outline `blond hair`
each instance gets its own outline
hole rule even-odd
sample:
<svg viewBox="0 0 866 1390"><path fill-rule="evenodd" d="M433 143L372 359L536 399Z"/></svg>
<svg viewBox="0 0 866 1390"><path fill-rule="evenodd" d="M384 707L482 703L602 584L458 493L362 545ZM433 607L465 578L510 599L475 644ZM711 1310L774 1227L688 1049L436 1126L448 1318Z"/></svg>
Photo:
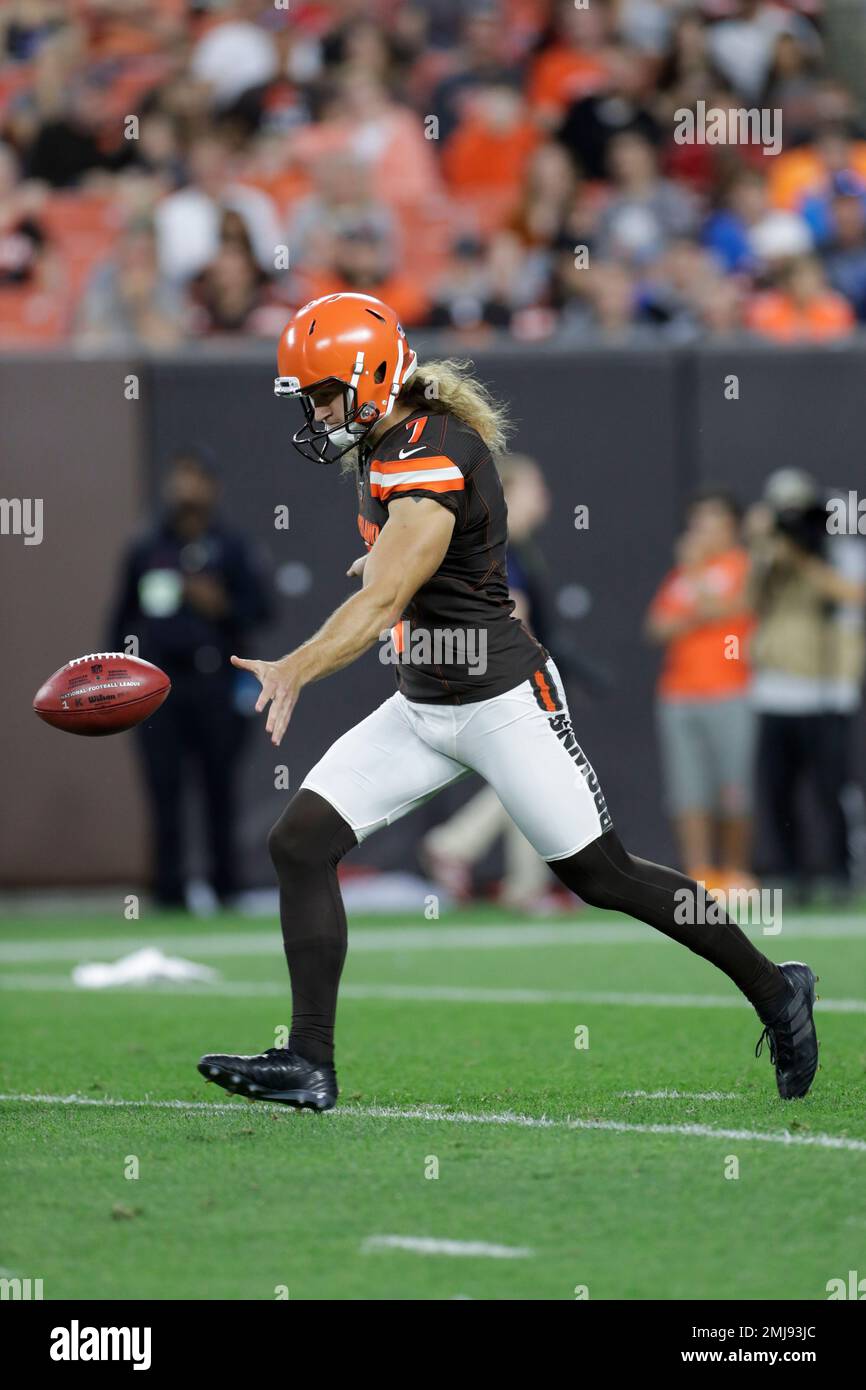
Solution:
<svg viewBox="0 0 866 1390"><path fill-rule="evenodd" d="M401 391L398 399L401 406L427 408L434 412L449 412L478 432L493 455L503 453L513 427L508 415L507 408L492 395L488 388L471 374L472 362L449 358L430 361L420 365Z"/></svg>

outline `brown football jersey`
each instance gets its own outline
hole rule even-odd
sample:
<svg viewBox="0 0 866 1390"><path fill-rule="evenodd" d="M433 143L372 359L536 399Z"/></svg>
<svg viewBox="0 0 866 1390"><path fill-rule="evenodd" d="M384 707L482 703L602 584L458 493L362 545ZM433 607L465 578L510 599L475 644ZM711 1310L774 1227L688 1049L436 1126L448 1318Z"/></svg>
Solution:
<svg viewBox="0 0 866 1390"><path fill-rule="evenodd" d="M466 703L489 699L521 683L542 666L549 655L514 615L506 575L507 510L500 478L489 448L475 430L451 413L420 410L387 431L376 444L361 451L358 527L368 550L387 521L390 502L405 497L429 497L455 514L455 524L448 550L438 570L417 591L391 635L386 659L395 663L398 687L409 700L426 703Z"/></svg>

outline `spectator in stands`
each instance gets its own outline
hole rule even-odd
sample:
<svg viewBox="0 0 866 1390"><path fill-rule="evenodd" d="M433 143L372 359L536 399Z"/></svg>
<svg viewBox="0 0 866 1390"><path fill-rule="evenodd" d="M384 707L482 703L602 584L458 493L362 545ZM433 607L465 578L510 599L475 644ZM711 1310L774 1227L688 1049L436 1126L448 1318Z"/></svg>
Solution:
<svg viewBox="0 0 866 1390"><path fill-rule="evenodd" d="M848 830L841 792L850 782L850 736L852 719L859 708L864 666L864 611L866 607L866 563L860 538L829 534L826 500L812 476L801 470L786 468L769 475L762 503L752 508L746 521L753 559L748 591L758 622L752 649L755 677L753 697L759 716L759 769L778 870L799 898L807 896L818 864L804 849L798 797L804 784L810 784L816 797L826 839L826 862L835 892L846 893L850 878Z"/></svg>
<svg viewBox="0 0 866 1390"><path fill-rule="evenodd" d="M70 187L79 184L87 174L106 167L110 164L100 144L100 127L105 115L105 86L91 76L87 75L73 80L69 88L51 89L50 96L42 95L42 119L37 135L26 156L26 175L30 178L43 181L56 188Z"/></svg>
<svg viewBox="0 0 866 1390"><path fill-rule="evenodd" d="M32 285L38 279L40 260L46 248L47 235L39 215L40 199L37 192L18 182L20 171L16 155L9 145L0 144L0 287Z"/></svg>
<svg viewBox="0 0 866 1390"><path fill-rule="evenodd" d="M659 175L655 149L648 140L635 132L614 136L609 145L609 169L613 185L613 196L601 214L598 231L598 251L604 258L613 257L636 263L646 262L662 254L670 239L690 235L696 228L696 210L693 198L681 188Z"/></svg>
<svg viewBox="0 0 866 1390"><path fill-rule="evenodd" d="M655 0L618 0L616 12L616 32L618 40L627 46L646 54L657 62L668 50L671 43L675 17L669 8Z"/></svg>
<svg viewBox="0 0 866 1390"><path fill-rule="evenodd" d="M697 309L704 336L709 339L731 339L742 333L743 319L744 292L741 284L736 278L716 276L700 287L697 297Z"/></svg>
<svg viewBox="0 0 866 1390"><path fill-rule="evenodd" d="M248 90L265 86L276 74L278 61L277 45L271 32L255 21L259 7L240 5L237 14L221 18L206 30L193 49L190 59L190 71L193 77L208 86L213 104L219 109L226 110Z"/></svg>
<svg viewBox="0 0 866 1390"><path fill-rule="evenodd" d="M530 160L539 138L536 124L531 120L522 95L517 87L503 83L476 88L464 107L463 115L442 151L442 172L450 189L456 197L489 199L492 195L503 197L508 208L513 208Z"/></svg>
<svg viewBox="0 0 866 1390"><path fill-rule="evenodd" d="M419 8L414 17L393 13L385 25L378 16L369 14L365 3L354 0L348 7L344 1L335 8L335 23L321 39L319 57L324 69L331 70L356 66L364 69L402 98L408 95L404 90L406 69L423 49L425 27L421 21L424 13Z"/></svg>
<svg viewBox="0 0 866 1390"><path fill-rule="evenodd" d="M573 0L557 0L551 25L541 42L540 50L530 65L527 82L527 98L538 120L545 129L553 130L560 124L570 105L602 88L609 75L609 40L612 23L611 10L605 5L592 4L584 8L575 7Z"/></svg>
<svg viewBox="0 0 866 1390"><path fill-rule="evenodd" d="M261 268L255 256L247 226L239 213L227 209L222 216L219 248L213 260L189 283L190 329L197 337L221 334L248 334L252 336L269 336L279 333L286 319L287 307L271 295L271 280Z"/></svg>
<svg viewBox="0 0 866 1390"><path fill-rule="evenodd" d="M398 231L394 212L376 193L371 171L367 163L352 156L345 148L322 156L312 168L313 190L294 205L287 233L291 268L296 269L324 268L332 258L335 238L345 227L360 223L377 228L383 238L396 246Z"/></svg>
<svg viewBox="0 0 866 1390"><path fill-rule="evenodd" d="M711 286L719 277L715 264L709 254L693 241L683 237L671 242L663 254L648 266L639 282L637 314L638 319L658 326L664 338L671 341L686 341L695 337L700 330L703 312Z"/></svg>
<svg viewBox="0 0 866 1390"><path fill-rule="evenodd" d="M63 263L44 220L44 198L37 185L18 182L19 165L13 149L0 143L0 344L5 347L20 345L51 345L61 340L68 327L68 295Z"/></svg>
<svg viewBox="0 0 866 1390"><path fill-rule="evenodd" d="M589 234L581 217L579 188L570 158L564 148L552 139L537 147L528 163L518 204L492 233L489 258L496 282L506 291L502 297L519 316L509 320L519 334L523 332L520 311L542 307L551 329L555 310L553 303L557 287L556 264L562 247L570 248L572 258L578 244L586 244Z"/></svg>
<svg viewBox="0 0 866 1390"><path fill-rule="evenodd" d="M768 202L767 178L758 169L738 169L719 192L719 206L706 218L701 236L704 246L713 253L725 272L758 275L780 260L808 253L812 248L812 235L806 220L796 212L771 208Z"/></svg>
<svg viewBox="0 0 866 1390"><path fill-rule="evenodd" d="M815 127L818 111L818 85L816 77L819 46L816 33L813 42L807 44L790 32L782 32L776 40L772 64L760 102L761 107L780 110L786 146L794 147L806 141Z"/></svg>
<svg viewBox="0 0 866 1390"><path fill-rule="evenodd" d="M603 179L608 172L610 143L615 136L628 132L637 134L655 146L660 142L660 130L647 102L651 87L649 66L646 58L635 50L611 49L607 57L607 74L602 85L596 91L573 102L567 109L556 136L569 151L578 172L589 179Z"/></svg>
<svg viewBox="0 0 866 1390"><path fill-rule="evenodd" d="M166 112L155 106L152 110L141 112L138 140L128 141L128 156L123 166L153 177L158 181L161 193L169 193L184 182L184 161L178 137L176 124Z"/></svg>
<svg viewBox="0 0 866 1390"><path fill-rule="evenodd" d="M859 320L866 321L866 200L858 193L839 191L832 200L827 239L824 248L824 264L829 284L851 304Z"/></svg>
<svg viewBox="0 0 866 1390"><path fill-rule="evenodd" d="M161 271L175 282L183 283L202 271L215 257L218 249L222 217L226 211L233 211L243 218L260 270L271 274L275 267L275 249L281 242L276 212L269 198L259 190L237 183L229 149L222 138L207 133L194 141L188 153L188 184L164 199L156 210L156 223Z"/></svg>
<svg viewBox="0 0 866 1390"><path fill-rule="evenodd" d="M735 0L733 15L716 23L709 32L709 49L712 61L746 104L753 104L759 100L766 87L773 65L778 38L784 31L792 34L805 44L814 41L815 32L803 18L763 0Z"/></svg>
<svg viewBox="0 0 866 1390"><path fill-rule="evenodd" d="M577 179L569 157L562 145L551 139L535 148L525 170L519 204L505 224L505 230L516 236L527 251L550 249L565 229L573 210L578 189Z"/></svg>
<svg viewBox="0 0 866 1390"><path fill-rule="evenodd" d="M327 294L350 291L370 294L383 300L394 308L403 324L407 326L424 323L429 310L429 302L425 289L396 266L393 246L383 234L378 223L358 222L345 225L334 238L331 264L321 271L299 275L298 303Z"/></svg>
<svg viewBox="0 0 866 1390"><path fill-rule="evenodd" d="M427 322L430 328L448 328L466 340L481 341L495 328L507 328L511 321L510 285L499 283L494 271L495 262L480 239L465 236L458 239L452 249L449 269L436 286Z"/></svg>
<svg viewBox="0 0 866 1390"><path fill-rule="evenodd" d="M125 651L131 635L138 639L138 654L160 666L171 677L172 693L157 719L140 727L138 737L152 817L154 857L154 893L159 906L168 910L185 908L184 796L194 784L203 788L211 886L222 905L230 904L238 888L235 839L235 782L240 728L234 702L235 676L228 657L244 647L249 629L267 619L270 604L246 539L223 522L218 513L219 484L207 449L183 447L173 457L163 490L163 508L150 529L131 545L123 561L119 589L110 625L109 650Z"/></svg>
<svg viewBox="0 0 866 1390"><path fill-rule="evenodd" d="M567 284L569 280L574 292L572 297L565 302L556 339L563 344L602 341L612 344L649 339L654 335L650 325L636 326L637 289L633 278L627 267L615 262L594 262L586 269L575 267L570 247L561 254L560 282Z"/></svg>
<svg viewBox="0 0 866 1390"><path fill-rule="evenodd" d="M473 0L463 15L459 45L452 57L452 69L435 88L430 109L437 117L439 123L438 138L445 143L463 118L467 103L479 88L514 83L520 78L517 70L505 57L506 36L503 24L502 5L495 0Z"/></svg>
<svg viewBox="0 0 866 1390"><path fill-rule="evenodd" d="M777 287L754 295L746 308L745 325L757 335L781 342L819 342L842 338L850 334L855 326L855 315L848 301L829 286L820 260L813 256L803 256L791 261L779 276Z"/></svg>
<svg viewBox="0 0 866 1390"><path fill-rule="evenodd" d="M121 238L114 256L94 269L79 308L75 336L80 347L125 350L139 347L170 347L179 340L183 327L183 302L177 288L159 272L155 231L151 221L141 220L132 224Z"/></svg>
<svg viewBox="0 0 866 1390"><path fill-rule="evenodd" d="M369 166L371 182L379 197L394 206L428 207L439 193L441 181L434 150L435 141L426 138L420 117L391 98L384 84L373 75L356 66L338 74L320 120L316 125L299 131L293 141L294 154L309 169L328 152L342 150Z"/></svg>
<svg viewBox="0 0 866 1390"><path fill-rule="evenodd" d="M683 108L694 109L697 100L704 99L721 85L721 74L715 66L709 52L707 21L698 10L687 9L680 12L676 20L667 50L657 77L657 96L654 104L656 119L661 128L671 129L676 111Z"/></svg>
<svg viewBox="0 0 866 1390"><path fill-rule="evenodd" d="M749 561L739 537L740 509L727 493L708 489L691 501L685 531L677 544L677 564L663 581L648 610L646 630L650 640L664 647L664 663L658 684L657 717L667 796L683 866L692 877L720 887L742 884L750 863L754 723L748 696L749 678L747 644L751 622L745 595Z"/></svg>
<svg viewBox="0 0 866 1390"><path fill-rule="evenodd" d="M814 224L819 215L823 200L832 196L834 181L843 175L847 177L849 187L866 188L866 141L856 138L854 128L849 118L833 115L820 121L811 144L784 150L779 156L769 161L770 199L774 206L801 212L807 207ZM826 95L833 101L835 95L831 92ZM843 102L847 100L847 94L842 95Z"/></svg>
<svg viewBox="0 0 866 1390"><path fill-rule="evenodd" d="M0 16L0 56L5 56L9 61L22 64L32 62L43 45L55 38L62 32L68 20L66 0L10 0L4 14Z"/></svg>
<svg viewBox="0 0 866 1390"><path fill-rule="evenodd" d="M801 212L811 229L815 240L819 247L826 246L834 233L834 205L837 198L844 197L859 200L866 207L866 178L851 169L832 173L822 191L805 196L801 202Z"/></svg>

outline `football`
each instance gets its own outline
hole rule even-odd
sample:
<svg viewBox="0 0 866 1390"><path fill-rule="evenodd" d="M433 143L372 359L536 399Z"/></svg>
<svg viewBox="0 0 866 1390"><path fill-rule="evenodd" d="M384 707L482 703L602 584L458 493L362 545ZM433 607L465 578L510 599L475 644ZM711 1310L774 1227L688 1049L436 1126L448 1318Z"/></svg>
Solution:
<svg viewBox="0 0 866 1390"><path fill-rule="evenodd" d="M169 678L160 668L142 659L120 653L94 653L71 660L54 673L39 689L33 701L33 707L37 715L48 724L70 733L92 737L120 733L137 725L154 713L165 700L171 689Z"/></svg>

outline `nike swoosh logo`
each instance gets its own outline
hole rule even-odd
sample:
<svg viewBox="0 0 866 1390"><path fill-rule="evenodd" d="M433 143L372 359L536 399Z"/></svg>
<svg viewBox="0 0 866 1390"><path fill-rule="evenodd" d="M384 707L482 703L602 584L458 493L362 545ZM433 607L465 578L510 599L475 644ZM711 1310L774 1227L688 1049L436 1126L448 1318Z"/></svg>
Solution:
<svg viewBox="0 0 866 1390"><path fill-rule="evenodd" d="M402 460L413 454L424 450L427 446L422 445L409 450L401 450L398 455L398 459Z"/></svg>

